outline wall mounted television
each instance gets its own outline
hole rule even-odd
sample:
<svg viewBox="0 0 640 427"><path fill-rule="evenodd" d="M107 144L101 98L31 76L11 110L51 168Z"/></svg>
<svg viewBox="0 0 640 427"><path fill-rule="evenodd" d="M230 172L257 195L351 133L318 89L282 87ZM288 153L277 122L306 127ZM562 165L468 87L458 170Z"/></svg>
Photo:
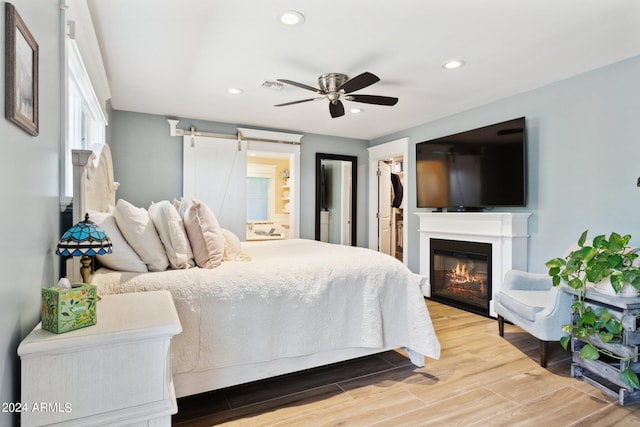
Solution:
<svg viewBox="0 0 640 427"><path fill-rule="evenodd" d="M416 144L416 177L417 207L451 211L476 211L489 208L510 207L526 207L527 168L526 149L526 134L525 117L511 120L423 142Z"/></svg>

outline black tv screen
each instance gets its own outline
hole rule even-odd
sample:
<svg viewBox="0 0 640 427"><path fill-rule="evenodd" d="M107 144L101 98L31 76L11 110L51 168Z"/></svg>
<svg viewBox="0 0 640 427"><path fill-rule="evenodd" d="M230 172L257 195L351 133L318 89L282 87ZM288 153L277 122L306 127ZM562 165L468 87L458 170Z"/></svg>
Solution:
<svg viewBox="0 0 640 427"><path fill-rule="evenodd" d="M416 175L417 207L465 211L496 207L526 207L526 161L525 118L523 117L472 130L423 142L416 144Z"/></svg>

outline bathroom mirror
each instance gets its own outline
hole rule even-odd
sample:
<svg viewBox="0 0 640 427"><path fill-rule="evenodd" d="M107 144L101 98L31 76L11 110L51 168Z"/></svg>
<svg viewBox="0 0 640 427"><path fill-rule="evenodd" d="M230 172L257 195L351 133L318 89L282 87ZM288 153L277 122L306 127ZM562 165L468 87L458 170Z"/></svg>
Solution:
<svg viewBox="0 0 640 427"><path fill-rule="evenodd" d="M321 153L316 153L316 192L315 225L315 239L325 242L356 246L356 192L357 156L352 156Z"/></svg>

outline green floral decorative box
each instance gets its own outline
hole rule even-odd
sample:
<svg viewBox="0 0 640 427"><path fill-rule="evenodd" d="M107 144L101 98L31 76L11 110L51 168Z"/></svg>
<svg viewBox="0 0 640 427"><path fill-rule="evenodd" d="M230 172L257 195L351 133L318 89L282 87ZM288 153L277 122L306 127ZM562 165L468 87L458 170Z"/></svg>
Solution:
<svg viewBox="0 0 640 427"><path fill-rule="evenodd" d="M97 291L96 285L83 284L70 289L53 287L42 289L42 328L55 333L62 333L96 324L97 318L96 313Z"/></svg>

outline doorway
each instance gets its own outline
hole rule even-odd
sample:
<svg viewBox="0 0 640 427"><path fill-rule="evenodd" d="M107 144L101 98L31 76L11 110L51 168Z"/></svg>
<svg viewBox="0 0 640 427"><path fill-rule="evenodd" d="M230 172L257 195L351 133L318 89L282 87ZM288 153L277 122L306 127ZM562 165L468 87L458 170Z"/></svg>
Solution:
<svg viewBox="0 0 640 427"><path fill-rule="evenodd" d="M386 160L378 160L378 223L379 251L392 256L402 261L403 257L404 239L403 241L404 229L404 174L403 167L404 159L400 156L396 156Z"/></svg>
<svg viewBox="0 0 640 427"><path fill-rule="evenodd" d="M285 153L253 150L249 149L247 153L247 190L246 241L267 240L281 240L291 238L290 225L290 216L295 213L291 204L292 196L291 192L292 182L290 175L290 153Z"/></svg>
<svg viewBox="0 0 640 427"><path fill-rule="evenodd" d="M405 199L408 193L409 181L404 178L407 174L406 167L406 160L408 156L408 138L404 138L369 148L369 248L394 256L406 265L408 261L407 246L407 234L406 219L407 211Z"/></svg>

